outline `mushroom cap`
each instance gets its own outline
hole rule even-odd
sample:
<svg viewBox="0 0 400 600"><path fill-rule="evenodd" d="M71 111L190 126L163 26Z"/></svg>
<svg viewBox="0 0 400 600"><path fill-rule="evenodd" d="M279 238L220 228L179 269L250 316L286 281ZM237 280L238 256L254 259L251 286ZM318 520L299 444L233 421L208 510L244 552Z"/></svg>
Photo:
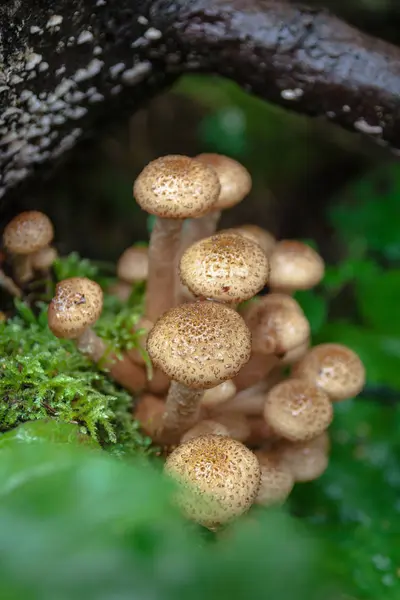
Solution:
<svg viewBox="0 0 400 600"><path fill-rule="evenodd" d="M261 469L261 482L258 494L255 503L264 506L269 506L279 504L285 501L294 487L294 479L290 469L279 461L277 457L270 453L263 451L256 451L255 453L259 461Z"/></svg>
<svg viewBox="0 0 400 600"><path fill-rule="evenodd" d="M10 221L5 228L3 235L3 242L5 247L9 252L22 255L34 253L40 250L52 242L54 235L54 228L49 218L41 212L37 211L27 211L19 214Z"/></svg>
<svg viewBox="0 0 400 600"><path fill-rule="evenodd" d="M250 193L252 186L252 179L250 174L246 168L237 161L227 156L213 153L203 153L196 156L197 160L213 168L216 172L218 176L221 188L219 197L214 207L217 210L223 210L232 207L240 202Z"/></svg>
<svg viewBox="0 0 400 600"><path fill-rule="evenodd" d="M148 274L148 267L149 263L148 254L148 247L129 247L123 252L118 261L117 266L117 274L118 278L132 285L134 282L147 280Z"/></svg>
<svg viewBox="0 0 400 600"><path fill-rule="evenodd" d="M306 340L294 348L288 351L281 360L281 365L283 366L292 365L296 363L305 356L310 347L311 341L309 337Z"/></svg>
<svg viewBox="0 0 400 600"><path fill-rule="evenodd" d="M201 401L201 405L206 408L210 407L214 407L219 405L229 400L235 396L237 390L235 385L232 380L227 380L216 386L205 391L202 397Z"/></svg>
<svg viewBox="0 0 400 600"><path fill-rule="evenodd" d="M308 245L296 240L282 240L277 243L270 257L271 268L270 281L270 287L288 291L303 290L311 288L319 283L324 275L324 262L319 254Z"/></svg>
<svg viewBox="0 0 400 600"><path fill-rule="evenodd" d="M181 443L185 442L200 436L205 435L211 434L225 436L230 436L228 428L214 420L210 419L206 419L201 421L200 421L190 429L183 435L181 439Z"/></svg>
<svg viewBox="0 0 400 600"><path fill-rule="evenodd" d="M333 415L332 405L327 395L320 389L304 380L298 379L289 379L274 386L267 395L264 411L264 417L273 430L282 437L291 441L306 441L319 435L330 425Z"/></svg>
<svg viewBox="0 0 400 600"><path fill-rule="evenodd" d="M273 353L277 355L284 354L303 343L310 337L310 325L300 306L294 299L282 294L268 294L250 305L244 316L245 321L252 333L253 352L266 354Z"/></svg>
<svg viewBox="0 0 400 600"><path fill-rule="evenodd" d="M324 473L328 466L329 461L327 451L324 447L326 444L324 437L324 441L320 441L318 435L318 438L306 442L290 443L283 443L277 450L281 465L289 470L292 474L296 482L304 482L311 481L318 478Z"/></svg>
<svg viewBox="0 0 400 600"><path fill-rule="evenodd" d="M191 292L197 296L211 298L221 302L238 303L251 298L265 286L268 280L269 270L269 261L259 245L238 234L226 233L219 233L199 241L186 250L181 258L179 272L182 283L188 287Z"/></svg>
<svg viewBox="0 0 400 600"><path fill-rule="evenodd" d="M33 268L37 270L44 270L49 269L52 265L58 258L58 251L53 247L47 245L41 249L33 254L31 258L31 263Z"/></svg>
<svg viewBox="0 0 400 600"><path fill-rule="evenodd" d="M169 310L160 317L148 335L147 349L154 366L160 369L172 379L192 388L203 389L211 388L236 375L244 364L249 360L251 352L251 334L241 316L233 309L221 304L210 302L198 302L184 304Z"/></svg>
<svg viewBox="0 0 400 600"><path fill-rule="evenodd" d="M208 528L215 528L222 524L227 523L246 512L252 505L258 493L261 473L259 463L256 456L242 443L225 436L211 435L203 435L182 444L171 453L165 462L165 472L180 484L178 488L177 502L187 517Z"/></svg>
<svg viewBox="0 0 400 600"><path fill-rule="evenodd" d="M366 375L364 366L357 354L349 348L341 344L327 343L312 347L308 352L299 362L294 368L293 372L294 376L304 379L316 385L326 393L332 401L338 401L350 398L359 394L364 387Z"/></svg>
<svg viewBox="0 0 400 600"><path fill-rule="evenodd" d="M251 431L250 426L247 419L245 415L239 413L231 412L226 412L222 413L214 414L212 418L220 424L224 426L228 429L230 437L236 440L243 442L250 436Z"/></svg>
<svg viewBox="0 0 400 600"><path fill-rule="evenodd" d="M89 327L96 322L102 312L103 302L103 295L101 287L95 282L87 278L73 277L59 282L56 286L55 294L49 305L48 314L48 321L49 327L56 337L70 339L76 339Z"/></svg>
<svg viewBox="0 0 400 600"><path fill-rule="evenodd" d="M212 168L201 162L187 156L175 155L169 155L150 162L139 175L134 184L134 196L140 207L149 213L162 218L175 219L184 219L202 216L211 210L217 202L220 192L220 185L218 175Z"/></svg>
<svg viewBox="0 0 400 600"><path fill-rule="evenodd" d="M246 224L224 231L229 231L237 233L259 244L260 246L267 256L270 256L276 244L276 239L271 233L264 229L256 225L250 224Z"/></svg>

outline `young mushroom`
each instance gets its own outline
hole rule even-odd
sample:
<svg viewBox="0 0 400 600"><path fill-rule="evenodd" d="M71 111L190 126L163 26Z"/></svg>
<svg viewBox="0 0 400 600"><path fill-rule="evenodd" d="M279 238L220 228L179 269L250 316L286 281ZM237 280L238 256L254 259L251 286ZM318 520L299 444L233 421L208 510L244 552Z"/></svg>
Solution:
<svg viewBox="0 0 400 600"><path fill-rule="evenodd" d="M282 464L278 458L273 453L260 450L255 452L260 464L261 472L261 482L258 494L254 503L264 506L270 506L280 504L286 500L293 488L294 484L294 479L290 470L286 465Z"/></svg>
<svg viewBox="0 0 400 600"><path fill-rule="evenodd" d="M270 371L280 363L280 359L286 355L289 351L304 343L310 337L310 325L298 303L291 297L281 294L269 294L250 304L243 316L252 334L252 357L236 378L235 382L239 390L252 386L266 377Z"/></svg>
<svg viewBox="0 0 400 600"><path fill-rule="evenodd" d="M235 233L239 234L253 241L259 245L267 256L268 257L270 256L276 244L276 239L271 233L264 229L256 225L250 224L246 224L227 229L222 230L221 233L224 232L224 233L228 232Z"/></svg>
<svg viewBox="0 0 400 600"><path fill-rule="evenodd" d="M216 530L221 526L226 524L248 511L256 498L260 484L261 471L257 457L242 443L225 436L217 435L203 435L190 440L177 447L168 457L165 464L165 473L177 482L178 486L176 500L181 509L188 518L212 530Z"/></svg>
<svg viewBox="0 0 400 600"><path fill-rule="evenodd" d="M298 290L307 290L317 285L323 279L325 267L324 262L320 255L308 245L296 240L282 240L277 243L270 257L271 272L269 284L272 291L276 292L278 291L290 294Z"/></svg>
<svg viewBox="0 0 400 600"><path fill-rule="evenodd" d="M183 435L181 439L181 443L183 443L200 436L212 434L231 437L229 430L226 426L213 420L209 419L205 419L200 421L190 429Z"/></svg>
<svg viewBox="0 0 400 600"><path fill-rule="evenodd" d="M206 214L215 204L221 191L218 177L214 170L201 162L185 156L169 155L155 160L148 164L136 179L133 190L134 195L141 208L156 217L149 244L149 270L147 283L145 317L154 322L163 313L175 304L176 266L179 255L181 239L180 235L183 221L188 218L196 218Z"/></svg>
<svg viewBox="0 0 400 600"><path fill-rule="evenodd" d="M48 312L48 324L51 331L56 337L66 339L73 339L81 352L96 363L104 359L103 367L109 369L111 376L129 391L136 391L145 386L145 371L133 363L126 357L119 361L113 354L108 355L107 344L95 333L91 327L101 315L103 304L103 294L99 285L90 279L78 277L73 277L57 283L54 296L49 305Z"/></svg>
<svg viewBox="0 0 400 600"><path fill-rule="evenodd" d="M317 436L327 429L333 419L333 408L328 396L320 389L304 380L296 379L290 379L277 384L268 392L264 409L264 417L266 421L279 436L294 442L309 440Z"/></svg>
<svg viewBox="0 0 400 600"><path fill-rule="evenodd" d="M232 380L227 380L214 387L209 389L204 392L201 401L201 406L207 409L212 409L218 406L223 404L234 397L237 390L235 385Z"/></svg>
<svg viewBox="0 0 400 600"><path fill-rule="evenodd" d="M231 308L221 304L210 302L197 302L181 305L169 310L160 317L148 335L147 348L152 364L172 379L166 402L163 424L164 433L173 443L198 420L201 398L204 391L232 378L249 359L251 348L251 338L250 333L241 316Z"/></svg>
<svg viewBox="0 0 400 600"><path fill-rule="evenodd" d="M318 478L324 473L328 466L329 439L327 432L323 432L320 436L304 442L291 443L289 442L282 442L276 447L276 452L281 464L291 472L296 482L305 482L314 480Z"/></svg>
<svg viewBox="0 0 400 600"><path fill-rule="evenodd" d="M113 290L122 301L127 301L131 293L133 284L139 282L146 281L148 276L148 267L149 263L148 252L148 247L132 246L125 250L120 257L117 263L117 275L119 280Z"/></svg>
<svg viewBox="0 0 400 600"><path fill-rule="evenodd" d="M366 375L364 366L357 354L349 348L341 344L328 343L315 346L309 350L305 356L296 364L293 370L293 376L304 379L317 386L322 390L330 397L331 401L339 401L357 396L362 390L365 384Z"/></svg>
<svg viewBox="0 0 400 600"><path fill-rule="evenodd" d="M269 272L269 261L259 245L239 235L230 233L219 233L199 241L186 250L180 261L179 273L182 283L196 296L231 304L238 304L253 297L267 284Z"/></svg>
<svg viewBox="0 0 400 600"><path fill-rule="evenodd" d="M5 228L3 235L3 242L6 249L13 256L16 280L20 283L28 283L34 276L32 261L34 258L35 254L47 248L52 241L54 236L54 231L53 226L49 218L41 212L37 211L26 211L21 213L12 219Z"/></svg>

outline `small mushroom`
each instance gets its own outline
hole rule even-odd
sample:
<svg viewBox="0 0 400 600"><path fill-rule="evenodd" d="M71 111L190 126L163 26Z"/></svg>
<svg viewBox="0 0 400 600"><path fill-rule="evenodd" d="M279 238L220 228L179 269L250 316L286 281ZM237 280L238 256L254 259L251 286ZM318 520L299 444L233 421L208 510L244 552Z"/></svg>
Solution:
<svg viewBox="0 0 400 600"><path fill-rule="evenodd" d="M250 224L245 224L233 228L222 230L225 232L237 233L257 243L268 257L270 256L276 244L276 239L271 233L264 229L256 225Z"/></svg>
<svg viewBox="0 0 400 600"><path fill-rule="evenodd" d="M147 280L148 274L148 266L149 262L148 255L148 247L132 246L125 250L120 257L117 263L117 275L119 280L116 286L113 287L116 294L122 301L126 301L129 297L132 291L132 287L135 283Z"/></svg>
<svg viewBox="0 0 400 600"><path fill-rule="evenodd" d="M305 482L314 480L318 478L324 473L328 466L329 461L328 457L329 443L328 434L325 432L318 437L308 441L295 443L283 442L277 449L277 453L281 464L291 472L296 482Z"/></svg>
<svg viewBox="0 0 400 600"><path fill-rule="evenodd" d="M209 419L204 420L200 421L190 429L183 435L181 439L181 443L185 442L200 436L212 434L231 437L228 427L216 421Z"/></svg>
<svg viewBox="0 0 400 600"><path fill-rule="evenodd" d="M323 279L325 267L324 262L320 255L308 245L296 240L282 240L277 243L270 257L271 272L269 285L272 291L280 291L289 294L299 290L307 290L317 285Z"/></svg>
<svg viewBox="0 0 400 600"><path fill-rule="evenodd" d="M332 405L327 395L320 389L304 380L296 379L289 379L274 386L267 395L264 411L264 417L266 421L278 435L293 442L309 440L321 434L331 423L333 416Z"/></svg>
<svg viewBox="0 0 400 600"><path fill-rule="evenodd" d="M134 364L126 357L119 361L113 354L109 355L106 343L95 333L91 327L101 315L103 304L103 294L99 285L90 279L78 277L73 277L57 283L54 296L49 305L48 312L48 323L50 329L56 337L74 340L79 350L93 361L97 363L104 359L103 366L107 368L113 378L130 391L136 391L144 387L145 379L144 370Z"/></svg>
<svg viewBox="0 0 400 600"><path fill-rule="evenodd" d="M203 163L185 156L171 155L159 158L149 163L139 175L134 184L133 193L139 205L149 213L157 217L151 234L149 248L149 269L146 293L146 302L145 317L154 322L163 313L175 304L176 266L180 250L182 224L184 219L204 216L215 204L221 191L218 177L214 170Z"/></svg>
<svg viewBox="0 0 400 600"><path fill-rule="evenodd" d="M269 371L280 363L280 359L288 352L306 341L310 335L310 325L298 303L291 297L280 294L269 294L250 304L243 316L252 334L252 357L248 363L235 379L235 383L239 390L250 387L266 377Z"/></svg>
<svg viewBox="0 0 400 600"><path fill-rule="evenodd" d="M229 436L234 439L242 442L246 441L250 435L251 431L248 421L245 415L238 413L233 413L226 412L214 414L212 418L217 422L227 428L229 432Z"/></svg>
<svg viewBox="0 0 400 600"><path fill-rule="evenodd" d="M147 349L154 367L159 368L172 380L166 402L166 409L164 417L164 428L166 436L172 437L172 441L179 440L182 434L197 422L203 390L211 388L235 376L250 357L251 343L250 333L241 316L231 308L221 304L210 302L195 302L181 305L166 312L155 324L148 335Z"/></svg>
<svg viewBox="0 0 400 600"><path fill-rule="evenodd" d="M231 304L238 304L253 297L267 284L269 272L269 262L264 252L258 244L240 235L228 233L219 233L199 241L188 248L181 258L179 272L182 283L196 296Z"/></svg>
<svg viewBox="0 0 400 600"><path fill-rule="evenodd" d="M260 485L261 471L257 457L247 448L242 443L225 436L215 435L206 435L197 437L178 446L168 457L165 464L165 473L178 483L176 498L177 503L188 518L212 530L216 530L222 525L226 524L248 511L256 498Z"/></svg>
<svg viewBox="0 0 400 600"><path fill-rule="evenodd" d="M211 409L220 405L226 402L235 396L237 390L235 385L232 380L227 380L214 387L209 389L204 392L201 400L201 404L204 408Z"/></svg>
<svg viewBox="0 0 400 600"><path fill-rule="evenodd" d="M308 337L304 342L286 352L282 358L280 362L281 366L293 365L303 358L307 353L310 347L311 341Z"/></svg>
<svg viewBox="0 0 400 600"><path fill-rule="evenodd" d="M13 255L16 280L21 283L25 283L29 281L33 278L33 272L32 259L36 253L44 249L52 242L54 235L54 231L53 226L49 218L41 212L37 211L26 211L21 213L12 219L5 228L3 235L3 242L6 249Z"/></svg>
<svg viewBox="0 0 400 600"><path fill-rule="evenodd" d="M316 385L328 395L332 401L339 401L357 396L362 390L365 384L366 375L364 366L357 354L349 348L343 345L331 343L327 343L318 345L310 349L307 353L297 364L293 370L293 376L304 379Z"/></svg>
<svg viewBox="0 0 400 600"><path fill-rule="evenodd" d="M220 404L211 407L209 408L217 414L227 412L238 412L248 416L261 416L263 412L267 392L278 383L284 379L281 368L274 368L269 374L267 378L251 387L239 391L235 396Z"/></svg>
<svg viewBox="0 0 400 600"><path fill-rule="evenodd" d="M145 393L139 400L134 409L133 416L140 424L141 428L154 442L158 443L158 435L161 429L163 415L165 407L165 402L153 394Z"/></svg>
<svg viewBox="0 0 400 600"><path fill-rule="evenodd" d="M269 506L281 504L286 500L293 488L294 484L294 479L290 470L285 464L281 463L273 453L262 451L256 451L255 454L259 460L261 471L261 482L258 494L255 501L256 505Z"/></svg>
<svg viewBox="0 0 400 600"><path fill-rule="evenodd" d="M50 246L46 246L32 255L31 260L32 268L36 271L47 273L50 268L58 257L58 252L54 247Z"/></svg>

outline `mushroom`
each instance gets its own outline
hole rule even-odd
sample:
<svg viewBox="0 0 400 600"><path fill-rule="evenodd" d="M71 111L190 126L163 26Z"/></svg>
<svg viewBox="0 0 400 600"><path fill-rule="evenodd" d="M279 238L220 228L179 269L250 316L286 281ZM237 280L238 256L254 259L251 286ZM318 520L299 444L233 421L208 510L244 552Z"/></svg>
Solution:
<svg viewBox="0 0 400 600"><path fill-rule="evenodd" d="M110 375L124 387L128 390L133 392L145 386L145 371L130 361L126 356L120 360L113 354L109 354L106 343L95 333L91 327L101 315L103 304L103 293L98 283L86 278L74 277L60 281L56 286L55 294L49 305L48 312L48 320L49 328L56 337L66 339L73 339L81 352L97 364L102 359L102 366L110 370Z"/></svg>
<svg viewBox="0 0 400 600"><path fill-rule="evenodd" d="M50 246L46 246L32 255L31 260L31 264L33 269L46 274L58 257L58 252L54 247Z"/></svg>
<svg viewBox="0 0 400 600"><path fill-rule="evenodd" d="M328 466L329 437L325 431L318 437L308 441L295 443L283 442L276 450L281 465L287 468L292 474L296 482L304 482L311 481L318 478L324 473Z"/></svg>
<svg viewBox="0 0 400 600"><path fill-rule="evenodd" d="M286 352L286 353L282 358L280 362L281 366L293 365L295 364L306 355L310 347L311 341L308 337L304 342Z"/></svg>
<svg viewBox="0 0 400 600"><path fill-rule="evenodd" d="M212 153L203 153L196 156L196 160L200 161L204 164L214 169L218 176L221 188L219 196L217 201L213 208L204 216L199 219L191 220L188 224L185 234L183 243L182 252L195 242L209 236L215 234L222 210L232 207L239 203L250 193L252 186L252 181L251 176L247 169L237 161L229 157L223 155Z"/></svg>
<svg viewBox="0 0 400 600"><path fill-rule="evenodd" d="M365 384L365 367L356 353L344 345L331 343L327 343L318 345L310 349L307 353L293 369L293 376L304 379L316 385L328 395L332 401L339 401L357 396L361 391Z"/></svg>
<svg viewBox="0 0 400 600"><path fill-rule="evenodd" d="M149 270L147 283L145 317L154 322L163 313L175 304L176 266L180 249L180 236L183 220L204 215L215 205L221 190L218 177L214 170L201 162L185 156L171 155L156 159L147 165L135 181L133 191L136 199L141 208L157 217L151 234L149 248Z"/></svg>
<svg viewBox="0 0 400 600"><path fill-rule="evenodd" d="M299 290L307 290L317 285L323 279L325 267L324 262L320 255L308 245L299 241L293 240L281 240L276 245L270 257L271 272L269 284L272 291L280 291L289 294Z"/></svg>
<svg viewBox="0 0 400 600"><path fill-rule="evenodd" d="M227 412L238 412L248 416L259 416L263 414L263 410L266 399L266 395L269 390L278 383L283 380L283 374L281 368L274 368L269 374L267 378L251 387L241 390L233 397L222 403L209 407L216 414Z"/></svg>
<svg viewBox="0 0 400 600"><path fill-rule="evenodd" d="M200 436L212 434L231 437L228 427L216 421L210 419L206 419L200 421L190 429L183 435L181 439L181 443L183 443Z"/></svg>
<svg viewBox="0 0 400 600"><path fill-rule="evenodd" d="M267 256L270 256L276 244L276 239L271 233L264 229L256 225L250 224L245 224L233 228L225 229L220 232L228 233L226 232L236 233L241 235L253 241L259 245Z"/></svg>
<svg viewBox="0 0 400 600"><path fill-rule="evenodd" d="M251 432L250 427L245 415L238 413L233 413L225 412L223 413L214 414L212 417L213 420L224 426L228 429L230 437L239 441L243 442L249 438Z"/></svg>
<svg viewBox="0 0 400 600"><path fill-rule="evenodd" d="M148 336L147 349L153 365L161 370L172 379L166 402L166 408L164 416L164 432L172 441L179 440L182 434L197 422L201 398L204 391L232 378L249 359L251 348L251 338L250 333L241 316L231 308L221 304L210 302L197 302L180 305L168 311L158 319Z"/></svg>
<svg viewBox="0 0 400 600"><path fill-rule="evenodd" d="M139 282L147 280L148 274L148 266L149 262L148 253L148 248L140 246L132 246L125 250L120 257L117 263L117 275L119 280L113 288L114 293L123 301L128 299L132 291L133 284Z"/></svg>
<svg viewBox="0 0 400 600"><path fill-rule="evenodd" d="M293 442L309 440L319 435L329 426L333 418L333 408L328 396L320 389L304 380L298 379L289 379L276 385L268 392L264 409L264 417L266 421L278 435Z"/></svg>
<svg viewBox="0 0 400 600"><path fill-rule="evenodd" d="M54 235L54 231L53 226L49 218L41 212L37 211L26 211L21 213L12 219L5 228L3 235L3 242L6 249L13 255L16 280L21 283L25 283L29 281L33 278L33 271L32 260L35 254L47 247L53 239Z"/></svg>
<svg viewBox="0 0 400 600"><path fill-rule="evenodd" d="M270 294L260 298L255 302L251 303L243 316L252 334L252 357L248 363L235 379L235 384L239 390L250 387L266 377L273 368L280 364L280 360L288 352L306 341L310 335L310 325L298 303L291 297L280 294Z"/></svg>
<svg viewBox="0 0 400 600"><path fill-rule="evenodd" d="M178 483L176 500L181 509L188 518L212 530L216 530L222 525L226 524L248 511L256 498L260 485L261 471L257 457L242 443L225 436L217 435L203 435L190 440L178 446L168 457L165 464L165 473Z"/></svg>
<svg viewBox="0 0 400 600"><path fill-rule="evenodd" d="M162 419L165 407L165 403L163 400L152 394L146 393L138 401L134 409L133 415L134 419L138 421L144 433L148 435L156 444L158 441L157 435L160 430Z"/></svg>
<svg viewBox="0 0 400 600"><path fill-rule="evenodd" d="M237 304L249 299L259 292L267 284L269 272L269 262L265 254L259 245L238 234L226 233L219 233L199 241L186 250L181 258L179 272L182 283L196 296L231 304Z"/></svg>
<svg viewBox="0 0 400 600"><path fill-rule="evenodd" d="M235 385L232 380L227 380L212 388L206 390L203 394L201 401L201 406L207 409L213 408L225 403L229 400L235 396L237 390Z"/></svg>
<svg viewBox="0 0 400 600"><path fill-rule="evenodd" d="M261 471L261 482L258 494L255 501L256 505L269 506L280 504L286 500L293 488L294 484L294 479L290 470L285 464L281 463L273 453L262 451L256 451L255 454L259 460Z"/></svg>

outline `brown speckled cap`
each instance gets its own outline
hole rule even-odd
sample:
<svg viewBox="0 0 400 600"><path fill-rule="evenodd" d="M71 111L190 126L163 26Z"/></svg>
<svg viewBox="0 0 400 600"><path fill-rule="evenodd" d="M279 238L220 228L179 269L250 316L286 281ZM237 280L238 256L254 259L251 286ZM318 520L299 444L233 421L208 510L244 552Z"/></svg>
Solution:
<svg viewBox="0 0 400 600"><path fill-rule="evenodd" d="M253 351L260 353L282 355L306 341L310 335L310 326L299 304L293 299L281 294L268 294L250 305L244 315L245 321L252 333L253 345Z"/></svg>
<svg viewBox="0 0 400 600"><path fill-rule="evenodd" d="M118 278L130 284L139 281L147 280L149 263L148 256L148 251L147 247L130 247L123 252L117 263L117 272Z"/></svg>
<svg viewBox="0 0 400 600"><path fill-rule="evenodd" d="M48 315L48 319L49 327L55 336L62 338L77 339L85 330L85 329L95 323L100 316L103 304L103 294L99 285L95 282L86 278L74 277L62 281L57 284L54 297L49 304Z"/></svg>
<svg viewBox="0 0 400 600"><path fill-rule="evenodd" d="M276 244L276 239L271 233L264 229L256 225L250 224L246 224L239 226L232 229L230 231L238 233L243 236L254 241L259 244L268 257L270 256Z"/></svg>
<svg viewBox="0 0 400 600"><path fill-rule="evenodd" d="M259 245L252 241L240 235L229 233L219 233L193 244L183 255L180 262L180 277L183 284L187 286L194 295L213 299L218 301L236 304L251 298L265 286L268 280L269 270L269 261Z"/></svg>
<svg viewBox="0 0 400 600"><path fill-rule="evenodd" d="M223 155L212 153L204 153L197 156L196 159L212 167L216 172L219 178L221 189L218 200L214 208L218 210L223 210L232 207L240 202L250 193L252 185L252 180L250 174L246 168L237 161L229 157Z"/></svg>
<svg viewBox="0 0 400 600"><path fill-rule="evenodd" d="M54 233L53 226L49 218L41 212L37 211L27 211L19 214L6 226L3 236L3 242L5 247L9 252L22 255L34 253L40 250L49 244L53 241Z"/></svg>
<svg viewBox="0 0 400 600"><path fill-rule="evenodd" d="M147 341L147 349L154 366L160 369L172 379L193 388L207 389L235 376L250 357L251 349L251 335L241 316L233 309L221 304L210 302L197 302L184 304L171 309L159 318L150 332Z"/></svg>
<svg viewBox="0 0 400 600"><path fill-rule="evenodd" d="M270 257L271 265L270 284L272 288L276 288L289 292L297 290L303 290L312 288L320 282L324 275L324 262L318 253L308 245L296 240L282 240L276 244L274 249Z"/></svg>
<svg viewBox="0 0 400 600"><path fill-rule="evenodd" d="M338 401L350 398L359 394L364 387L366 375L364 366L357 354L349 348L339 344L327 343L312 347L294 368L294 376L302 378L317 386L326 393L330 397L332 401Z"/></svg>
<svg viewBox="0 0 400 600"><path fill-rule="evenodd" d="M260 450L255 453L259 461L261 469L261 485L255 503L264 506L268 506L280 504L286 500L293 488L294 484L294 479L292 474L288 467L280 462L274 454Z"/></svg>
<svg viewBox="0 0 400 600"><path fill-rule="evenodd" d="M142 208L149 213L163 218L178 219L183 219L202 216L213 208L218 199L220 191L220 184L217 174L212 168L197 160L182 155L169 155L150 162L139 175L135 182L133 191L135 199Z"/></svg>
<svg viewBox="0 0 400 600"><path fill-rule="evenodd" d="M267 422L277 434L290 441L305 441L320 435L330 424L333 417L333 409L328 396L320 389L304 380L296 379L289 379L273 387L267 395L264 411L264 416Z"/></svg>
<svg viewBox="0 0 400 600"><path fill-rule="evenodd" d="M253 503L257 495L260 483L260 467L256 456L245 446L241 443L228 437L216 435L207 435L198 437L182 444L170 454L165 464L165 472L180 484L177 500L181 508L187 517L206 527L213 529L238 517L247 511Z"/></svg>

